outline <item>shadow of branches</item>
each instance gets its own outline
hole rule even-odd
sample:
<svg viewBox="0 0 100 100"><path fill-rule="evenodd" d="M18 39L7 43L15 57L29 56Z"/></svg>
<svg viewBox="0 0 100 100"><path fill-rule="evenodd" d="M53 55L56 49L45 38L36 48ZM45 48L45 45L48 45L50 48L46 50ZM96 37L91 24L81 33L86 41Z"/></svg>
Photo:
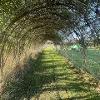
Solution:
<svg viewBox="0 0 100 100"><path fill-rule="evenodd" d="M90 87L90 83L86 83L82 81L82 79L78 80L79 73L74 73L74 69L72 69L68 68L71 66L67 66L65 63L61 63L62 59L58 57L53 59L52 56L55 56L55 53L51 52L45 52L50 54L46 58L44 57L45 53L43 52L39 54L38 55L36 59L33 59L30 55L29 58L26 60L25 60L23 65L17 65L15 69L9 74L5 81L4 87L5 87L2 93L1 100L32 100L30 99L34 96L40 98L39 97L43 92L48 91L52 91L50 92L56 91L59 97L55 99L49 99L52 100L89 100L99 100L100 98L100 96L96 93L90 90L91 86ZM85 95L77 95L75 96L71 94L69 97L64 99L60 97L60 96L61 91L65 91L65 94L68 94L68 92L73 92L73 94L75 93L80 94L78 93L83 93L87 92L87 94ZM64 81L62 82L66 84L63 84L58 81ZM52 85L51 83L56 83ZM98 99L93 99L96 98ZM71 70L71 72L69 71ZM41 99L37 99L39 100ZM47 100L46 98L45 100ZM77 77L74 77L75 76Z"/></svg>

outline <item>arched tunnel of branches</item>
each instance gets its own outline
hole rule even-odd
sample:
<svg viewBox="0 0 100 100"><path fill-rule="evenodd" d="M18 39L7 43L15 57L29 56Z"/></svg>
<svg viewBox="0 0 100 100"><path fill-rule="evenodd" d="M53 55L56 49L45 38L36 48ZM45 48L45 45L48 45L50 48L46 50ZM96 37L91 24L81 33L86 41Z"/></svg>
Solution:
<svg viewBox="0 0 100 100"><path fill-rule="evenodd" d="M98 67L94 72L89 69L92 65L90 67L86 67L88 66L87 59L87 48L89 47L93 47L97 49L100 49L100 0L0 0L0 62L1 80L1 84L4 78L4 68L9 65L9 56L12 56L12 62L15 60L16 65L19 65L20 62L22 58L21 58L23 54L28 56L32 55L32 51L31 53L27 53L30 49L34 49L39 53L47 42L48 41L52 41L52 42L56 48L57 52L58 52L63 56L68 59L68 54L70 54L69 56L70 60L74 60L77 58L73 59L71 57L72 52L68 52L68 50L67 50L72 44L77 43L80 45L81 51L83 62L84 64L78 69L83 69L88 72L92 74L99 82L100 78L100 56L100 52L98 52L99 57L97 58L98 60ZM1 99L4 100L23 100L25 99L20 99L16 98L18 99ZM8 65L6 65L7 60L8 61ZM70 99L73 100L79 100L77 99Z"/></svg>

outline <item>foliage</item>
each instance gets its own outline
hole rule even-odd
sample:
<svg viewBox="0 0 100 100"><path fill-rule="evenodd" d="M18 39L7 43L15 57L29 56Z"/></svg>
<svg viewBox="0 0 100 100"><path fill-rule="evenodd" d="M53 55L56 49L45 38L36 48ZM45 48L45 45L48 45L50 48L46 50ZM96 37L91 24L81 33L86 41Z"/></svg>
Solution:
<svg viewBox="0 0 100 100"><path fill-rule="evenodd" d="M10 52L15 48L20 48L20 49L27 45L37 43L44 43L44 42L49 39L52 40L56 39L51 35L57 34L58 31L66 29L67 30L70 28L75 28L78 24L79 27L85 25L86 27L86 21L85 19L91 14L87 14L90 11L92 6L93 8L94 6L92 2L93 1L85 0L86 1L78 0L37 0L1 0L0 3L0 16L1 22L0 26L1 30L0 35L0 45L4 50L2 51L8 51L10 48ZM48 34L52 38L47 37ZM81 23L79 22L83 20L83 22ZM97 4L97 2L94 3ZM86 17L86 13L87 15Z"/></svg>

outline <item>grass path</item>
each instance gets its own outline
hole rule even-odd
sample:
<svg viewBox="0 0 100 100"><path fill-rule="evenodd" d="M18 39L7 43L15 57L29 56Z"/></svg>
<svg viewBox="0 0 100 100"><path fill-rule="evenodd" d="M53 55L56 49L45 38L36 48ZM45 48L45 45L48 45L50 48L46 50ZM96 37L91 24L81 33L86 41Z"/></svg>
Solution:
<svg viewBox="0 0 100 100"><path fill-rule="evenodd" d="M95 90L95 82L91 76L87 74L83 74L81 73L73 67L71 67L65 58L59 55L54 49L50 48L46 48L43 52L39 54L38 58L35 61L34 59L30 57L27 62L26 61L24 65L24 69L19 71L15 70L15 74L14 71L8 78L8 82L6 82L5 90L3 94L2 95L2 99L0 99L1 100L100 100L100 96Z"/></svg>
<svg viewBox="0 0 100 100"><path fill-rule="evenodd" d="M48 84L43 84L41 91L42 91L38 96L39 100L100 100L100 95L99 97L94 89L95 88L94 84L90 83L90 80L92 80L92 76L91 78L88 74L81 75L75 68L71 68L65 59L61 56L54 50L49 48L50 49L46 49L42 52L40 62L40 69L43 71L39 74L41 74L48 77L43 80L48 81L50 82L43 82ZM30 100L34 100L34 96L33 98Z"/></svg>

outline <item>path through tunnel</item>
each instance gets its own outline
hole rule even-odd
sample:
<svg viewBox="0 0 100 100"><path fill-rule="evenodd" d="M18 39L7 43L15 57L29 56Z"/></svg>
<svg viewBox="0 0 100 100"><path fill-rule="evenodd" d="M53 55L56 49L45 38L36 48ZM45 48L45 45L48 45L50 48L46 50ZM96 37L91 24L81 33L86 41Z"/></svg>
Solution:
<svg viewBox="0 0 100 100"><path fill-rule="evenodd" d="M35 60L30 56L27 61L25 65L24 63L24 69L12 71L12 74L9 75L6 81L5 90L2 95L2 100L43 100L95 100L93 99L98 100L100 99L100 95L98 93L95 89L95 83L92 83L94 82L89 80L93 80L93 77L89 74L87 73L83 74L76 69L76 68L71 66L67 60L56 52L56 50L49 47L42 51L43 52L39 54L36 60Z"/></svg>
<svg viewBox="0 0 100 100"><path fill-rule="evenodd" d="M99 62L100 56L100 0L13 0L0 0L0 95L3 100L19 100L30 99L34 100L36 96L36 98L40 100L55 100L64 99L75 100L82 99L87 100L91 98L91 100L97 97L97 100L99 99L98 93L93 88L99 88L100 93L100 60ZM70 67L69 62L73 62L74 67ZM89 80L92 80L93 84L91 85ZM87 77L87 82L83 77ZM52 48L48 47L52 45ZM83 70L86 72L84 74ZM45 94L47 98L44 97ZM70 55L68 56L65 55Z"/></svg>

